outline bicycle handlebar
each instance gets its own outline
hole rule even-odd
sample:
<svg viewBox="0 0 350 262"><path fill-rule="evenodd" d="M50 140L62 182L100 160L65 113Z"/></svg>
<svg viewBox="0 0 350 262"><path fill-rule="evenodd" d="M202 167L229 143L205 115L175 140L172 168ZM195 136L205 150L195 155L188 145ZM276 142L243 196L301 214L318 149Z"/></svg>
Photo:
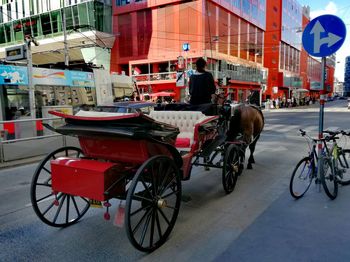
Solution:
<svg viewBox="0 0 350 262"><path fill-rule="evenodd" d="M308 135L307 134L305 130L299 129L301 136L306 136L313 140L315 142L320 141L324 141L328 142L332 140L333 141L340 139L337 135L341 134L345 135L344 134L345 131L341 130L342 131L335 131L325 130L322 132L330 135L325 137L321 139L317 138L313 138ZM349 134L350 136L350 131Z"/></svg>

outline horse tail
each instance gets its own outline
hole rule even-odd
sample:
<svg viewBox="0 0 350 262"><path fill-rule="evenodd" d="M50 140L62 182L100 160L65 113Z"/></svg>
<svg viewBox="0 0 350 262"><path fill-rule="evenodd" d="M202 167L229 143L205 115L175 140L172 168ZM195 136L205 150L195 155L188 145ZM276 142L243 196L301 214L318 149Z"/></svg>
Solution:
<svg viewBox="0 0 350 262"><path fill-rule="evenodd" d="M227 132L227 138L229 141L233 141L238 135L241 131L241 106L239 106L234 109L233 114L230 119L229 128Z"/></svg>

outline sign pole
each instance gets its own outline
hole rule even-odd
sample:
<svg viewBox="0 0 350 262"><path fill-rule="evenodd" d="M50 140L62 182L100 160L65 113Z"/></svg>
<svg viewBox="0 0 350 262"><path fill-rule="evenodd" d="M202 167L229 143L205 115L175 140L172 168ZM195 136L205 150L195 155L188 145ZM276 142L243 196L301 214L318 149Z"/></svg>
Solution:
<svg viewBox="0 0 350 262"><path fill-rule="evenodd" d="M32 40L31 36L25 38L26 42L27 54L27 64L28 78L29 98L29 103L31 118L34 119L36 118L36 112L35 93L33 83L33 68L32 59L31 44Z"/></svg>
<svg viewBox="0 0 350 262"><path fill-rule="evenodd" d="M322 61L321 70L322 74L321 75L321 82L320 101L319 120L319 133L318 138L321 139L323 138L324 117L324 113L325 95L325 82L326 62L326 57L322 57ZM322 151L323 145L322 141L318 141L318 177L320 177L321 167L323 166L323 162Z"/></svg>

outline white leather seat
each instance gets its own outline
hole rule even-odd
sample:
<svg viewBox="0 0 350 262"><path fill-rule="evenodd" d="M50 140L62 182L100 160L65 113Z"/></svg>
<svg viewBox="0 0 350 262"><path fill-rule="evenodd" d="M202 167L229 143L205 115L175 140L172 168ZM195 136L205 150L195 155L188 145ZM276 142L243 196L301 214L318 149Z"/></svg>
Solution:
<svg viewBox="0 0 350 262"><path fill-rule="evenodd" d="M178 139L185 138L190 138L190 144L188 148L181 148L181 150L189 151L194 141L194 137L195 125L211 117L205 116L202 112L194 111L151 111L149 116L157 121L169 124L178 127L180 132L177 137Z"/></svg>

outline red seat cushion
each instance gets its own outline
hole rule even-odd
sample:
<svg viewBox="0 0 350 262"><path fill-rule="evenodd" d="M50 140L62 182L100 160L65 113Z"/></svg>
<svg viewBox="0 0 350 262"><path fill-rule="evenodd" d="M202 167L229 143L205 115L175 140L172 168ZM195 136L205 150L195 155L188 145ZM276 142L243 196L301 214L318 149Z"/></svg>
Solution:
<svg viewBox="0 0 350 262"><path fill-rule="evenodd" d="M190 147L190 138L177 138L175 143L175 147L180 148L186 148Z"/></svg>

